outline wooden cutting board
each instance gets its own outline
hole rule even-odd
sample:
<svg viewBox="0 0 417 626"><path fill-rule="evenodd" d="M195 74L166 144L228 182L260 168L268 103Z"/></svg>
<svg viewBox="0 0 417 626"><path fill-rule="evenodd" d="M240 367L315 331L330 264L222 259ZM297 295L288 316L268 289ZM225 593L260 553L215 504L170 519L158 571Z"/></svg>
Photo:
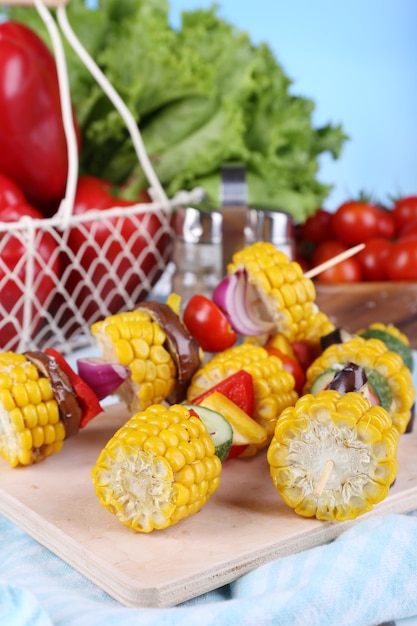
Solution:
<svg viewBox="0 0 417 626"><path fill-rule="evenodd" d="M225 465L222 482L218 491L200 512L168 529L147 534L136 534L125 527L98 502L90 478L90 471L101 448L127 416L119 405L112 405L74 438L67 441L62 451L35 466L13 469L0 460L0 512L124 605L136 607L172 606L231 582L243 574L275 558L289 555L330 541L353 524L363 520L363 516L352 522L332 523L298 517L281 501L271 482L265 455L250 459L233 460ZM409 511L417 508L417 433L402 435L399 453L399 474L389 496L366 516Z"/></svg>

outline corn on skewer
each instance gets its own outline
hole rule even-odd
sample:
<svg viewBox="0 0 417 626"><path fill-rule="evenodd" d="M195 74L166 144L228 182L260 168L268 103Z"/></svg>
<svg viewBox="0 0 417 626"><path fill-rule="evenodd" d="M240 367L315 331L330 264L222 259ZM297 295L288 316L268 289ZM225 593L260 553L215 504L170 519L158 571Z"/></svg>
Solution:
<svg viewBox="0 0 417 626"><path fill-rule="evenodd" d="M216 456L213 442L202 420L195 416L183 405L172 405L168 407L158 404L132 416L107 444L101 452L92 471L92 479L100 503L118 518L125 525L135 531L147 533L155 529L163 529L200 510L219 486L222 466L220 459Z"/></svg>
<svg viewBox="0 0 417 626"><path fill-rule="evenodd" d="M356 392L340 393L334 390L323 390L316 395L308 394L301 397L294 406L284 410L277 424L267 455L272 481L283 500L299 514L305 517L316 517L323 520L349 520L367 512L386 497L395 478L397 469L397 450L400 436L387 411L379 406L374 406L361 394Z"/></svg>
<svg viewBox="0 0 417 626"><path fill-rule="evenodd" d="M282 333L289 341L308 340L318 344L321 336L335 328L327 316L319 310L315 302L316 295L314 283L309 277L304 275L299 264L290 260L287 255L268 242L257 242L233 254L232 262L227 267L229 276L224 279L214 293L215 302L226 309L230 306L229 299L225 298L224 285L229 284L226 289L232 289L231 275L239 276L237 283L241 285L240 290L235 287L239 296L242 292L242 271L246 279L245 294L245 307L250 319L247 332L238 328L239 321L235 329L239 333L247 336ZM229 312L230 320L233 326L233 318L236 313ZM259 331L248 331L258 327Z"/></svg>
<svg viewBox="0 0 417 626"><path fill-rule="evenodd" d="M154 302L146 302L133 310L110 316L92 325L91 331L97 342L104 360L121 364L130 368L130 376L119 388L116 393L132 412L143 410L152 405L166 401L174 403L183 401L189 380L200 364L202 355L197 343L188 332L175 312L168 305Z"/></svg>
<svg viewBox="0 0 417 626"><path fill-rule="evenodd" d="M253 377L255 399L254 418L267 432L267 439L261 446L250 446L245 453L246 455L253 454L261 447L267 446L273 434L276 421L284 408L293 405L299 396L294 388L295 381L293 375L284 369L282 362L278 357L270 355L263 347L245 343L216 354L212 357L196 372L191 381L187 394L187 401L191 402L202 393L230 375L242 369L248 372Z"/></svg>
<svg viewBox="0 0 417 626"><path fill-rule="evenodd" d="M386 381L392 396L388 410L395 427L399 430L400 434L404 433L411 416L411 411L415 396L415 392L411 373L399 355L389 350L383 342L377 339L365 339L358 336L345 342L329 346L312 364L307 371L304 392L309 393L314 382L318 376L327 370L337 371L350 362L357 364L366 370L374 370Z"/></svg>
<svg viewBox="0 0 417 626"><path fill-rule="evenodd" d="M62 449L66 431L65 425L60 416L59 407L50 380L46 377L41 376L36 366L23 355L10 352L0 353L0 455L13 467L20 465L26 466L40 461Z"/></svg>
<svg viewBox="0 0 417 626"><path fill-rule="evenodd" d="M176 367L172 356L166 346L167 339L166 334L159 324L151 319L150 313L136 310L110 316L92 325L91 330L97 341L104 359L110 362L117 362L130 368L131 376L117 389L117 394L132 412L146 409L150 405L164 401L173 391L176 381Z"/></svg>

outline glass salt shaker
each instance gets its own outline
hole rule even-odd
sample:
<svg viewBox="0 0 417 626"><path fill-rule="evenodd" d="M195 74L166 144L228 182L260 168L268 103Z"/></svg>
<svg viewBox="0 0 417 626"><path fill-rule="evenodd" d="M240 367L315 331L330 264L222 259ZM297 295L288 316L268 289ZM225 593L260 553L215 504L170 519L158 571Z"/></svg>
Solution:
<svg viewBox="0 0 417 626"><path fill-rule="evenodd" d="M190 207L181 207L177 210L174 220L174 243L172 259L175 267L172 279L172 291L180 295L183 308L193 294L201 294L211 298L214 289L221 279L222 275L222 214L218 211L205 211Z"/></svg>

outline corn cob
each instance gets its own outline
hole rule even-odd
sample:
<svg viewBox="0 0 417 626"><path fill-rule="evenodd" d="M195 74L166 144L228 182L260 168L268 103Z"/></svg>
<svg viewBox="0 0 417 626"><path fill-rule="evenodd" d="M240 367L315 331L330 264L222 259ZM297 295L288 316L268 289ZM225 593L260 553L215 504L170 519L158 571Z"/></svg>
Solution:
<svg viewBox="0 0 417 626"><path fill-rule="evenodd" d="M158 404L132 416L107 444L101 452L92 471L92 479L100 503L117 517L124 524L137 532L149 532L155 529L163 529L200 510L219 486L222 466L220 460L215 454L215 447L203 422L183 405L172 405L168 407Z"/></svg>
<svg viewBox="0 0 417 626"><path fill-rule="evenodd" d="M402 357L406 366L412 371L414 367L412 351L410 347L410 343L407 335L398 328L392 324L386 324L378 322L373 322L366 328L359 329L356 334L367 339L372 338L376 338L383 341L391 351L396 352Z"/></svg>
<svg viewBox="0 0 417 626"><path fill-rule="evenodd" d="M357 336L343 343L330 345L312 364L307 371L304 392L308 393L317 377L328 369L337 371L350 362L354 363L362 367L365 371L374 370L385 380L391 393L391 399L387 408L394 425L400 433L404 433L411 416L411 411L415 396L415 392L411 373L399 355L389 350L383 342L377 339L367 339Z"/></svg>
<svg viewBox="0 0 417 626"><path fill-rule="evenodd" d="M212 357L196 372L191 381L187 394L187 401L191 402L202 393L237 371L245 370L253 377L255 402L253 418L267 431L267 438L261 447L268 445L273 433L276 421L282 410L286 407L294 404L298 397L294 387L295 382L292 374L284 369L282 362L277 356L270 355L263 347L245 343L216 354ZM258 448L251 445L244 455L255 453Z"/></svg>
<svg viewBox="0 0 417 626"><path fill-rule="evenodd" d="M387 411L380 406L374 406L360 393L350 392L343 395L333 389L319 392L316 396L309 394L302 396L295 405L284 410L277 424L267 455L272 481L283 500L301 516L340 521L352 519L372 509L373 505L385 499L396 475L399 432L392 425L392 421Z"/></svg>
<svg viewBox="0 0 417 626"><path fill-rule="evenodd" d="M271 332L282 333L291 341L304 340L315 341L319 342L320 336L334 327L325 314L320 312L315 302L316 293L313 281L303 275L302 268L298 263L290 261L288 257L271 243L265 242L257 242L233 254L232 262L228 266L227 270L230 275L243 269L246 271L251 289L255 290L256 294L251 303L252 308L257 310L260 318L265 319L274 323L274 328Z"/></svg>
<svg viewBox="0 0 417 626"><path fill-rule="evenodd" d="M104 359L110 362L118 362L130 368L131 376L117 389L117 395L127 406L131 412L143 410L153 404L164 401L173 391L176 383L176 366L173 358L167 346L167 337L165 332L157 322L152 319L150 313L144 310L134 310L110 316L92 325L91 330L97 341Z"/></svg>
<svg viewBox="0 0 417 626"><path fill-rule="evenodd" d="M61 450L66 433L64 422L60 418L59 407L54 395L50 380L46 377L41 376L36 366L23 355L10 352L0 353L0 454L13 468L19 465L26 466L39 461Z"/></svg>

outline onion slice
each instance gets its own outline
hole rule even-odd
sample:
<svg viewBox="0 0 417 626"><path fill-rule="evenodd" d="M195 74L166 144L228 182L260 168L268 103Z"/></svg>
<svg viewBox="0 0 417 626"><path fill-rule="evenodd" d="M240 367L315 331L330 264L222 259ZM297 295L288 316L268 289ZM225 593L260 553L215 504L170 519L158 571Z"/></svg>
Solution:
<svg viewBox="0 0 417 626"><path fill-rule="evenodd" d="M101 400L114 393L130 375L129 368L119 363L110 363L98 357L88 357L77 360L78 374L90 387L95 393L100 401Z"/></svg>
<svg viewBox="0 0 417 626"><path fill-rule="evenodd" d="M256 336L272 332L275 327L275 322L259 317L256 301L259 303L259 296L254 287L250 285L246 269L241 269L227 276L218 284L214 290L212 298L214 303L219 307L226 316L234 331L238 334L244 336Z"/></svg>

